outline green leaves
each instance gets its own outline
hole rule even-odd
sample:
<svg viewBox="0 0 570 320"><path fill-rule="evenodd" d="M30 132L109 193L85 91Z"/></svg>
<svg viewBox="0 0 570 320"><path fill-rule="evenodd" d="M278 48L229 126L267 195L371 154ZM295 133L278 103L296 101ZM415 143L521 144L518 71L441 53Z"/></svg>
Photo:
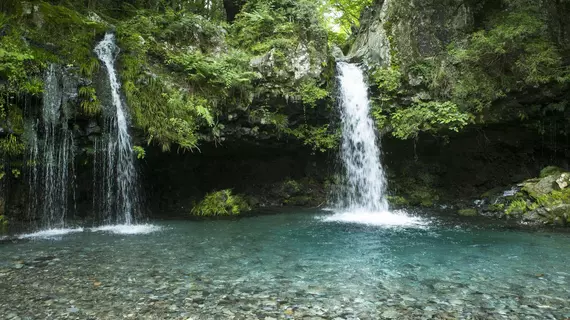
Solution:
<svg viewBox="0 0 570 320"><path fill-rule="evenodd" d="M398 68L377 68L372 74L372 78L379 90L383 93L388 93L392 94L398 91L402 85L401 80L402 75Z"/></svg>
<svg viewBox="0 0 570 320"><path fill-rule="evenodd" d="M207 194L204 199L191 210L191 213L196 216L210 217L215 216L235 216L252 209L243 196L238 195L234 195L230 189L218 191Z"/></svg>
<svg viewBox="0 0 570 320"><path fill-rule="evenodd" d="M373 0L326 0L322 2L320 9L321 14L329 31L329 40L336 45L342 46L347 41L349 36L352 34L352 27L358 28L360 25L359 21L362 10L373 3Z"/></svg>
<svg viewBox="0 0 570 320"><path fill-rule="evenodd" d="M10 134L7 137L0 139L0 154L6 155L10 157L14 157L19 156L23 154L25 150L25 146L23 142L14 135Z"/></svg>
<svg viewBox="0 0 570 320"><path fill-rule="evenodd" d="M402 139L407 139L415 137L421 132L430 132L434 133L441 130L449 130L457 132L470 122L470 115L460 111L457 105L451 102L439 102L431 101L429 102L422 102L414 104L409 108L397 110L393 115L391 119L394 130L392 134L396 137Z"/></svg>
<svg viewBox="0 0 570 320"><path fill-rule="evenodd" d="M488 29L478 31L472 34L466 45L453 44L448 50L453 62L458 70L458 74L453 77L452 99L457 103L474 111L480 112L491 107L493 102L513 91L520 91L526 88L557 81L569 69L563 67L561 55L556 45L549 40L545 23L538 12L523 7L511 12L502 13L492 20Z"/></svg>
<svg viewBox="0 0 570 320"><path fill-rule="evenodd" d="M315 151L325 152L338 147L340 140L340 130L331 130L328 124L321 126L316 126L302 125L294 129L288 130L290 134L303 141L304 141L304 144L310 146Z"/></svg>

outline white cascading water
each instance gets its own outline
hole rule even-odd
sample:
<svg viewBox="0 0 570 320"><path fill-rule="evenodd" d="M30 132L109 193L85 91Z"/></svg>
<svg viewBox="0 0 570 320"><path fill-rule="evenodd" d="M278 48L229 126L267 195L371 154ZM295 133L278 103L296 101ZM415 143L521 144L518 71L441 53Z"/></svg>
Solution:
<svg viewBox="0 0 570 320"><path fill-rule="evenodd" d="M386 197L386 181L384 172L381 162L381 154L377 141L374 122L370 114L370 103L368 95L368 91L363 72L357 65L343 62L339 62L337 67L338 71L340 112L342 124L342 141L340 154L345 174L343 181L337 192L334 207L335 215L324 217L324 221L334 221L360 223L377 225L400 226L421 224L421 220L409 216L402 212L390 212Z"/></svg>
<svg viewBox="0 0 570 320"><path fill-rule="evenodd" d="M102 209L105 213L107 222L112 223L130 225L134 223L138 203L137 174L134 163L134 157L131 138L129 134L125 107L120 94L121 85L118 79L114 64L116 55L118 51L113 34L107 33L104 38L95 48L95 52L106 68L110 85L113 111L109 116L107 128L108 134L103 164L104 190Z"/></svg>
<svg viewBox="0 0 570 320"><path fill-rule="evenodd" d="M65 229L70 205L70 194L74 195L75 177L73 168L75 156L75 148L73 138L73 133L68 124L69 114L64 107L64 90L65 83L62 79L62 68L51 63L45 72L42 112L40 118L43 128L42 132L38 127L38 120L32 120L28 125L26 138L28 147L27 156L27 175L29 186L28 214L31 220L38 218L40 231L33 234L62 234L78 231L82 229ZM43 133L42 139L38 138L38 133Z"/></svg>
<svg viewBox="0 0 570 320"><path fill-rule="evenodd" d="M385 196L385 176L380 161L381 154L376 142L376 135L373 121L370 115L368 92L368 88L365 83L363 72L355 65L341 62L338 66L339 75L342 133L341 158L347 175L336 206L351 211L359 210L373 212L383 212L388 210L388 205Z"/></svg>

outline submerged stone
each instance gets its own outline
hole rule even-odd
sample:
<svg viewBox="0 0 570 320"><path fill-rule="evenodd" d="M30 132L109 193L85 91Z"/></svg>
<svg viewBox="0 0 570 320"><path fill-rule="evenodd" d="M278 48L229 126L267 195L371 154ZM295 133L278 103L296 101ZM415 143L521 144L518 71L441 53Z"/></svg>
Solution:
<svg viewBox="0 0 570 320"><path fill-rule="evenodd" d="M461 216L468 217L477 216L478 214L477 210L472 208L467 208L469 209L462 209L458 211L458 214Z"/></svg>

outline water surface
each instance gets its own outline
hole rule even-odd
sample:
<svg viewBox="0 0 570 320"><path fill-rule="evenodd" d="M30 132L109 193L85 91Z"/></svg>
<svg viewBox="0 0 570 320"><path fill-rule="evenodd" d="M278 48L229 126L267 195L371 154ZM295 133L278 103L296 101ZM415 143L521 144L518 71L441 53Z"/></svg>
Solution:
<svg viewBox="0 0 570 320"><path fill-rule="evenodd" d="M106 230L80 232L38 240L19 241L0 245L0 314L15 316L21 319L123 319L286 319L563 319L570 316L570 237L567 233L520 230L490 225L471 227L467 224L434 219L427 224L404 227L383 227L323 220L330 212L293 212L285 214L261 216L229 221L182 221L154 222L162 228L156 232L137 235L117 234Z"/></svg>

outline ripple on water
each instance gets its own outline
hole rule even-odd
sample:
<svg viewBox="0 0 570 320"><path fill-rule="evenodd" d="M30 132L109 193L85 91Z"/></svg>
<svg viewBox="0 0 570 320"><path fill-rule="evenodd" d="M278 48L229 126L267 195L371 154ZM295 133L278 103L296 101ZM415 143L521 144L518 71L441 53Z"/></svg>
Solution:
<svg viewBox="0 0 570 320"><path fill-rule="evenodd" d="M162 229L161 227L149 224L140 224L138 225L108 225L95 228L91 228L90 231L95 232L108 232L116 234L147 234L159 231Z"/></svg>
<svg viewBox="0 0 570 320"><path fill-rule="evenodd" d="M317 218L325 222L334 222L349 223L362 224L374 226L387 227L426 228L429 224L429 221L425 219L411 215L403 210L378 212L373 212L363 209L357 210L337 212L331 215L321 216L317 217Z"/></svg>
<svg viewBox="0 0 570 320"><path fill-rule="evenodd" d="M63 228L61 229L51 229L43 230L28 234L23 234L18 236L19 239L47 239L59 237L72 233L83 232L84 228L73 228L75 229L67 228Z"/></svg>

